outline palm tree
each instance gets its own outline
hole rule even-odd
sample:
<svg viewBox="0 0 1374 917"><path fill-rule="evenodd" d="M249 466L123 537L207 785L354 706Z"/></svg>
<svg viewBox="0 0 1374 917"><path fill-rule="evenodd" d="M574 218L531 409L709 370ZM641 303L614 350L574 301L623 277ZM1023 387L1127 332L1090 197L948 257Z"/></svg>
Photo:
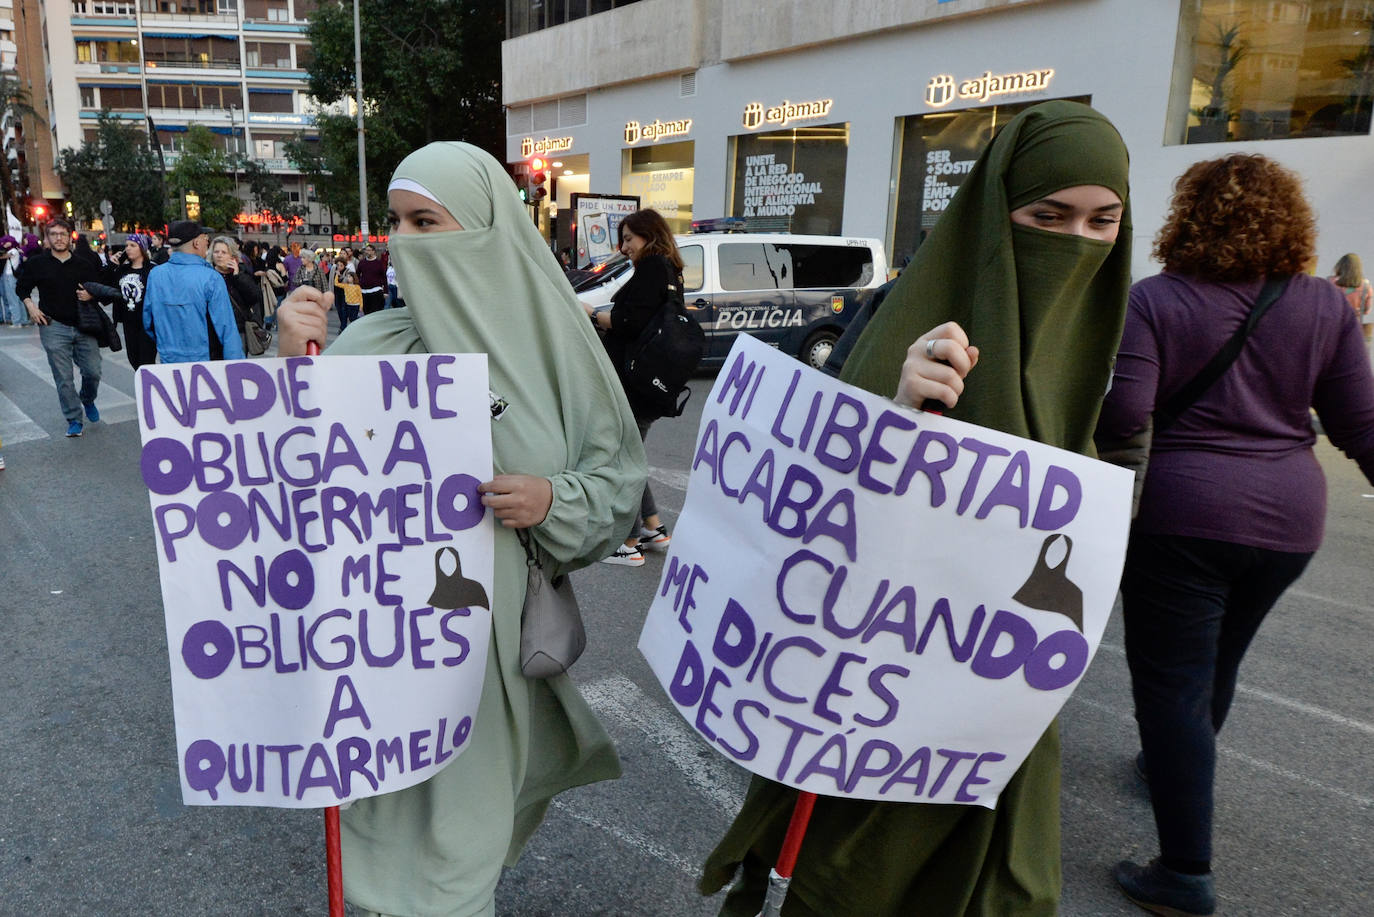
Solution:
<svg viewBox="0 0 1374 917"><path fill-rule="evenodd" d="M28 91L24 89L18 79L13 74L0 72L0 123L6 118L22 125L25 118L31 118L41 125L45 125L46 121L33 106ZM6 213L14 213L14 205L20 200L7 155L4 162L0 164L0 205ZM8 226L8 217L5 217L5 232ZM22 220L22 216L15 214Z"/></svg>

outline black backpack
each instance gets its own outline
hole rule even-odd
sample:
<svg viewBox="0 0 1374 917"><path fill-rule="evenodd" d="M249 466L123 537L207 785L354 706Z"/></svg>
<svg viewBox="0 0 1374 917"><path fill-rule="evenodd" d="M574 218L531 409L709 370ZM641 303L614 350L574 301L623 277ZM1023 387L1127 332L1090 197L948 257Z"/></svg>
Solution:
<svg viewBox="0 0 1374 917"><path fill-rule="evenodd" d="M705 335L699 325L686 311L680 277L673 283L669 283L667 299L628 351L622 373L622 379L627 396L636 417L642 419L681 416L691 393L688 382L704 357Z"/></svg>

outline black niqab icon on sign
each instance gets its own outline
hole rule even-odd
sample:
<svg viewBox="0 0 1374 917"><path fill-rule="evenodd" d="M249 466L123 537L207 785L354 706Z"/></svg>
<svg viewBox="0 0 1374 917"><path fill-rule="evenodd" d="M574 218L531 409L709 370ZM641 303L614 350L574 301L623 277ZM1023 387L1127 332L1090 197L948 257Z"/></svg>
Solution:
<svg viewBox="0 0 1374 917"><path fill-rule="evenodd" d="M488 598L484 588L480 582L462 576L460 555L453 547L442 547L435 554L435 574L436 584L429 600L430 606L441 609L451 609L481 607L490 610ZM446 553L452 555L453 571L447 574L443 568L443 559Z"/></svg>
<svg viewBox="0 0 1374 917"><path fill-rule="evenodd" d="M1066 534L1052 534L1044 540L1034 569L1024 584L1014 596L1016 601L1030 608L1062 614L1070 619L1081 633L1083 629L1082 590L1068 578L1066 573L1073 542ZM1063 557L1052 567L1049 557L1051 549L1062 539Z"/></svg>

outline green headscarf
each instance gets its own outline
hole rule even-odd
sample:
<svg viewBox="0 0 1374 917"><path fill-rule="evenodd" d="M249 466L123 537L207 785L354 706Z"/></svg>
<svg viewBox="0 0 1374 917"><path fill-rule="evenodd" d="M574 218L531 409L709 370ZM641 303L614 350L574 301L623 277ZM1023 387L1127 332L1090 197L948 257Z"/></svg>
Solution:
<svg viewBox="0 0 1374 917"><path fill-rule="evenodd" d="M1119 134L1108 120L1085 104L1054 100L1025 110L1009 122L980 156L939 221L854 347L840 378L887 397L895 391L907 348L922 334L947 320L957 321L980 350L980 360L950 416L1081 453L1093 454L1092 433L1109 380L1124 320L1129 283L1131 230L1128 195L1128 154ZM1011 224L1010 211L1075 185L1099 185L1115 191L1124 204L1116 244Z"/></svg>
<svg viewBox="0 0 1374 917"><path fill-rule="evenodd" d="M549 477L554 483L554 510L534 535L560 562L606 553L630 526L642 491L644 457L635 422L604 350L545 241L540 237L504 168L481 149L462 142L434 142L404 158L392 178L422 187L457 219L463 230L393 235L388 243L407 308L381 311L352 324L330 349L330 353L487 353L492 394L506 405L491 425L496 473L524 473ZM630 481L606 502L589 500L586 486L566 469Z"/></svg>

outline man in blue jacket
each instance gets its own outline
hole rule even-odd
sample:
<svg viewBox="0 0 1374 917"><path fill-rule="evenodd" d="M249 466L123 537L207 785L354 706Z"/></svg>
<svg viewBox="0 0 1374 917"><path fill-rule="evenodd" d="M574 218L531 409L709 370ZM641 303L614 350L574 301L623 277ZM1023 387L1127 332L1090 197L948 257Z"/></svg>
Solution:
<svg viewBox="0 0 1374 917"><path fill-rule="evenodd" d="M165 363L241 358L245 356L233 309L224 279L206 260L209 244L209 232L196 221L185 220L172 223L168 229L167 244L173 251L168 261L153 268L149 274L144 302L144 325L156 344L161 361Z"/></svg>

